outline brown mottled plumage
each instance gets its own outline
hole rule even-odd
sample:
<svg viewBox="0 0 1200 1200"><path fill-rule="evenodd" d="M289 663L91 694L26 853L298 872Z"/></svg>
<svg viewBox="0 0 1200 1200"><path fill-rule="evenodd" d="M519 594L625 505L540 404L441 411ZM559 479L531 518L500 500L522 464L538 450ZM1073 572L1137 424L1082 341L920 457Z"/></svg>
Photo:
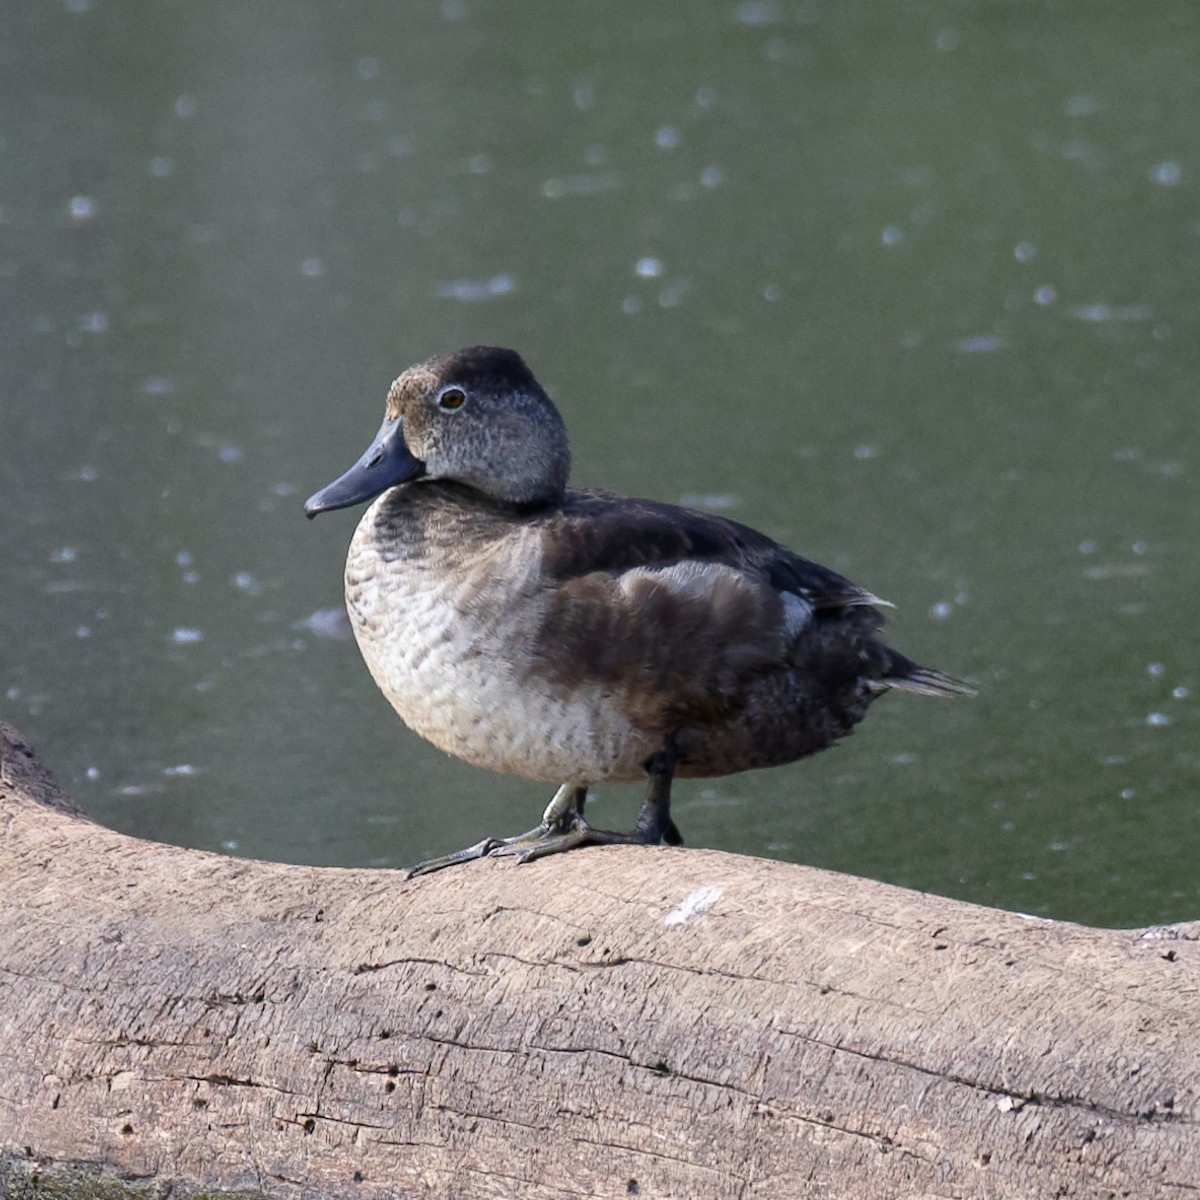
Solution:
<svg viewBox="0 0 1200 1200"><path fill-rule="evenodd" d="M308 501L308 515L377 497L352 540L346 571L347 606L364 659L380 687L406 723L441 748L478 765L562 785L538 828L516 839L491 840L413 869L428 870L488 854L517 852L522 860L592 842L681 840L668 811L672 776L712 776L785 763L815 752L851 732L876 697L891 688L937 695L971 694L967 685L911 662L879 641L881 600L736 521L663 503L566 488L570 454L559 414L518 355L508 350L476 346L409 368L390 388L384 425L359 464ZM634 834L614 834L588 827L581 810L590 783L649 777L650 788Z"/></svg>

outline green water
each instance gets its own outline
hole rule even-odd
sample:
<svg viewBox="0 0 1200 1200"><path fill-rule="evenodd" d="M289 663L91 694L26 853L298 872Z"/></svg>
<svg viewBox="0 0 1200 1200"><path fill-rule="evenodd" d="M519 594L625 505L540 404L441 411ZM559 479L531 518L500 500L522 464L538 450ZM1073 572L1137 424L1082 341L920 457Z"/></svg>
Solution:
<svg viewBox="0 0 1200 1200"><path fill-rule="evenodd" d="M510 344L523 353L565 413L580 483L719 507L896 602L890 640L909 655L979 683L971 703L889 696L842 747L786 769L677 785L675 812L689 843L801 861L1023 911L1125 926L1200 914L1195 796L1200 767L1198 300L1200 269L1200 11L1191 3L529 3L19 3L7 2L0 63L0 714L31 737L67 789L104 823L144 836L245 855L318 863L395 865L534 823L546 789L451 761L400 727L349 643L311 618L340 604L340 567L356 514L304 521L301 500L350 464L379 424L386 385L407 363L467 342ZM598 823L629 825L640 793L612 787L594 802Z"/></svg>

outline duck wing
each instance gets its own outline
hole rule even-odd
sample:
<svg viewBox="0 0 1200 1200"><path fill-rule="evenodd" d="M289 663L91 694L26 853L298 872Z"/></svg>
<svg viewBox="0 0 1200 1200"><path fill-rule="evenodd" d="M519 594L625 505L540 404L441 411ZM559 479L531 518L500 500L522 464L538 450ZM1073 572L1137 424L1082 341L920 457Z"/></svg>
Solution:
<svg viewBox="0 0 1200 1200"><path fill-rule="evenodd" d="M668 731L682 724L723 720L743 705L747 680L792 666L800 642L837 640L864 647L882 622L875 597L829 569L798 556L758 532L722 517L651 501L575 492L544 522L542 542L545 601L535 654L536 667L568 690L598 682L611 691L631 720L642 729Z"/></svg>
<svg viewBox="0 0 1200 1200"><path fill-rule="evenodd" d="M627 498L600 491L571 491L546 525L545 566L549 576L562 583L597 572L616 574L636 568L667 568L688 563L725 566L766 584L778 592L796 596L815 612L854 606L892 606L832 570L799 555L752 528L714 514L644 499Z"/></svg>

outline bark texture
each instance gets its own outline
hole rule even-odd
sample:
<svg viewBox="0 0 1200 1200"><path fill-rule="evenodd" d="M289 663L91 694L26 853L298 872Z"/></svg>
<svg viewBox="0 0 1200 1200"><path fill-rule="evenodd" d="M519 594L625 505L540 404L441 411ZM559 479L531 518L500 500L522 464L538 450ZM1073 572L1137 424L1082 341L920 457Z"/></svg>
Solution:
<svg viewBox="0 0 1200 1200"><path fill-rule="evenodd" d="M1181 1197L1200 1194L1200 925L1114 932L1022 917L812 869L706 851L607 846L527 865L488 861L409 882L388 871L320 869L244 861L132 839L97 826L71 806L12 727L0 726L0 1174L13 1194L67 1165L89 1164L155 1189L255 1189L277 1197L653 1197L758 1200L816 1197Z"/></svg>

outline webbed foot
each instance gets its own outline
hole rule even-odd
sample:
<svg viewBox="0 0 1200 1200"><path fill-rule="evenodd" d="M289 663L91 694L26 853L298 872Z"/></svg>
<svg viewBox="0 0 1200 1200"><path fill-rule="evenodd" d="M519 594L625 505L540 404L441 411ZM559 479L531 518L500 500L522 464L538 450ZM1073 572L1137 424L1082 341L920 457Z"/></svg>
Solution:
<svg viewBox="0 0 1200 1200"><path fill-rule="evenodd" d="M656 845L662 842L674 846L683 845L683 839L669 812L670 792L676 759L674 745L669 739L663 749L645 763L650 783L633 832L623 833L593 828L583 816L587 787L561 786L546 809L539 825L523 834L507 838L486 838L471 846L451 854L423 861L408 869L406 875L408 879L485 857L514 856L520 864L589 845Z"/></svg>
<svg viewBox="0 0 1200 1200"><path fill-rule="evenodd" d="M641 820L633 832L625 833L593 828L580 814L564 832L549 832L522 847L504 847L491 853L515 855L518 863L526 863L555 854L590 845L656 845L663 841L673 845L682 845L682 839L673 823L669 821L667 830L642 825Z"/></svg>
<svg viewBox="0 0 1200 1200"><path fill-rule="evenodd" d="M563 784L545 810L540 824L523 834L505 838L488 837L473 845L447 855L422 861L407 869L406 879L412 878L485 857L515 854L519 861L526 861L522 856L526 848L540 844L545 839L563 835L571 829L577 819L582 819L582 812L587 793L586 787L573 787Z"/></svg>

